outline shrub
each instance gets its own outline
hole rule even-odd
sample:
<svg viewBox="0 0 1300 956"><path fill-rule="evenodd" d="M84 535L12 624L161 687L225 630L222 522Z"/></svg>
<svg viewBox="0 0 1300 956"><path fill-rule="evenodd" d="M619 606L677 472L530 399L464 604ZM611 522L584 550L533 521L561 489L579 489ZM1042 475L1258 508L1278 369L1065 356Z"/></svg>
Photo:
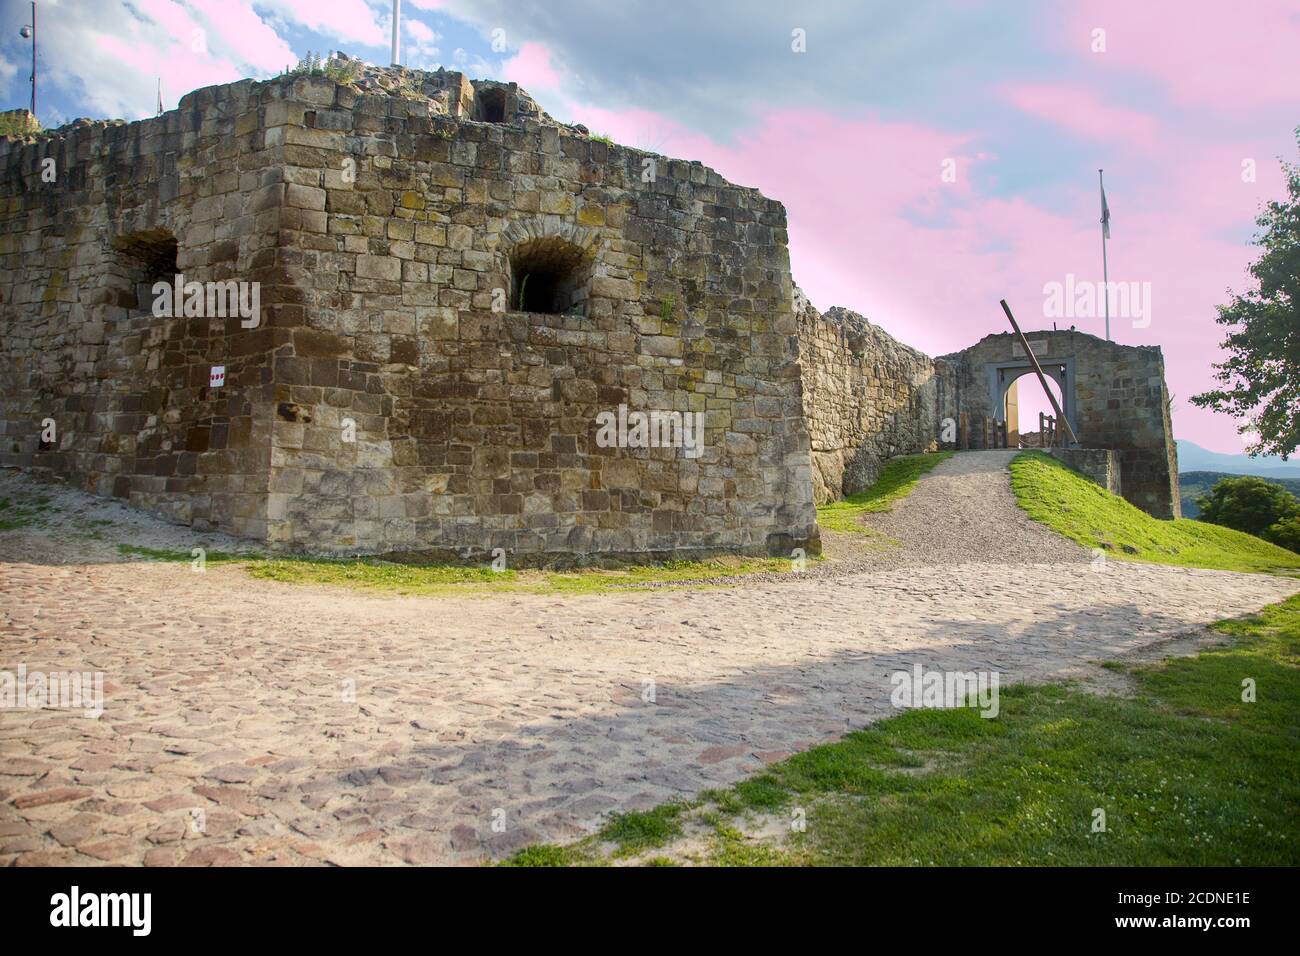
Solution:
<svg viewBox="0 0 1300 956"><path fill-rule="evenodd" d="M1300 500L1280 486L1253 476L1223 478L1206 494L1196 500L1201 512L1201 520L1220 525L1261 537L1275 524L1300 515Z"/></svg>
<svg viewBox="0 0 1300 956"><path fill-rule="evenodd" d="M1271 525L1264 533L1263 537L1272 543L1300 554L1300 517L1293 516L1284 519Z"/></svg>

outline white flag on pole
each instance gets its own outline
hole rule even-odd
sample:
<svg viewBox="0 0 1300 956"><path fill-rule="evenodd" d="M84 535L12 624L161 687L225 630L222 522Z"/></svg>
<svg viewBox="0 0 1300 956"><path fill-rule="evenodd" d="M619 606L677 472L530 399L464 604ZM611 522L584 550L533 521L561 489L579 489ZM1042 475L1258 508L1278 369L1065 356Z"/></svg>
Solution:
<svg viewBox="0 0 1300 956"><path fill-rule="evenodd" d="M1110 212L1104 190L1104 185L1101 185L1101 213L1102 211L1101 223L1103 227L1103 236L1108 239L1110 236Z"/></svg>

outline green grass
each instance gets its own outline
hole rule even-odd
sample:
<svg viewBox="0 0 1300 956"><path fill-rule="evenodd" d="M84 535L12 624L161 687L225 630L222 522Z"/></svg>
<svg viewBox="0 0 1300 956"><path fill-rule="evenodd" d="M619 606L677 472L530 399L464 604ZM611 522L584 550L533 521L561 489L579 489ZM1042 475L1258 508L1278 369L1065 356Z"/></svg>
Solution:
<svg viewBox="0 0 1300 956"><path fill-rule="evenodd" d="M0 531L16 529L40 524L43 515L54 510L49 498L37 497L26 503L17 503L7 497L0 500Z"/></svg>
<svg viewBox="0 0 1300 956"><path fill-rule="evenodd" d="M489 567L457 566L416 566L372 560L340 561L321 559L269 559L250 564L247 571L254 577L288 583L337 585L405 594L421 594L436 593L455 585L470 583L491 584L497 576L504 582L513 582L517 577L516 572L509 570L495 572Z"/></svg>
<svg viewBox="0 0 1300 956"><path fill-rule="evenodd" d="M564 867L583 862L581 855L574 848L549 844L537 844L524 848L499 865L513 867Z"/></svg>
<svg viewBox="0 0 1300 956"><path fill-rule="evenodd" d="M1156 519L1094 483L1056 459L1041 452L1023 452L1011 463L1011 486L1021 507L1035 520L1088 548L1100 548L1110 557L1172 565L1249 572L1300 572L1300 556L1250 535L1227 528L1190 519L1168 521Z"/></svg>
<svg viewBox="0 0 1300 956"><path fill-rule="evenodd" d="M629 856L651 848L661 847L682 833L681 817L687 807L684 803L665 803L649 811L612 814L609 820L596 836L598 841L616 844L615 856Z"/></svg>
<svg viewBox="0 0 1300 956"><path fill-rule="evenodd" d="M568 845L534 844L517 851L498 865L517 867L607 865L611 860L634 856L665 845L682 835L682 818L698 804L683 801L675 801L659 805L651 810L611 814L605 824L594 835ZM641 862L648 866L676 866L677 861L656 855ZM608 856L603 850L610 846Z"/></svg>
<svg viewBox="0 0 1300 956"><path fill-rule="evenodd" d="M578 568L570 570L493 570L487 566L439 565L408 565L373 559L346 561L306 559L263 560L250 564L247 571L254 577L292 583L340 585L362 589L409 595L425 595L518 592L546 594L589 594L655 585L701 585L718 578L762 572L789 572L793 562L780 558L717 558L705 560L669 562L613 568Z"/></svg>
<svg viewBox="0 0 1300 956"><path fill-rule="evenodd" d="M190 562L195 559L189 550L177 550L155 549L124 544L117 544L117 551L124 556L143 558L147 560L170 562ZM207 551L204 556L205 563L235 563L248 561L255 556L248 554L236 554L214 551Z"/></svg>
<svg viewBox="0 0 1300 956"><path fill-rule="evenodd" d="M596 593L656 585L702 585L719 578L763 572L791 572L793 565L791 559L729 557L605 568L592 567L569 570L494 570L489 566L437 564L417 565L366 558L347 560L316 558L269 558L249 553L207 552L207 563L243 564L251 577L293 584L331 585L392 594L423 596L512 592L547 594L573 594ZM119 543L116 550L124 556L157 561L192 562L190 551L155 549Z"/></svg>
<svg viewBox="0 0 1300 956"><path fill-rule="evenodd" d="M1094 696L1066 685L1003 688L998 718L982 719L975 709L911 710L790 758L727 790L708 792L694 804L673 804L671 822L679 826L690 811L716 828L702 862L717 865L1141 865L1300 865L1300 748L1300 595L1249 618L1215 625L1231 643L1198 655L1130 669L1135 697ZM775 819L785 830L797 809L805 813L806 829L778 842L744 837L746 820ZM673 860L672 833L663 825L655 831L658 860ZM570 864L604 863L588 843L568 858ZM1255 680L1257 701L1242 701L1243 679ZM1094 810L1105 810L1105 832L1093 832ZM622 822L617 827L643 833L649 825ZM529 849L515 859L527 866ZM536 851L552 856L565 848Z"/></svg>
<svg viewBox="0 0 1300 956"><path fill-rule="evenodd" d="M954 454L950 451L896 457L888 461L876 482L864 492L817 507L817 520L823 530L854 534L872 534L861 522L861 515L889 510L893 503L911 492L920 477Z"/></svg>

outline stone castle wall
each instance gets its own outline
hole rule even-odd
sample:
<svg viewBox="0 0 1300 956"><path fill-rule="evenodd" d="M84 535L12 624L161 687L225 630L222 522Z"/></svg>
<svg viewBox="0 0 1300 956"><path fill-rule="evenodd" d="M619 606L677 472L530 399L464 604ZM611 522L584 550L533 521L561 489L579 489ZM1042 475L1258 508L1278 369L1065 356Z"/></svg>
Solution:
<svg viewBox="0 0 1300 956"><path fill-rule="evenodd" d="M943 417L953 415L954 377L950 367L900 343L856 313L835 307L822 314L797 294L805 411L811 441L814 491L818 503L864 491L878 478L884 459L938 449Z"/></svg>
<svg viewBox="0 0 1300 956"><path fill-rule="evenodd" d="M292 344L275 355L277 397L294 407L275 427L271 492L272 539L285 543L381 541L386 549L442 548L575 553L680 552L698 549L785 550L815 537L806 433L797 396L798 360L783 207L696 164L659 159L653 182L643 182L646 155L547 124L418 123L401 115L374 115L368 129L348 129L357 110L337 99L345 90L317 82L291 107L286 130L301 140L283 166L297 200L313 210L281 252L301 273ZM596 415L619 408L705 413L705 450L695 461L675 449L598 448L594 440ZM565 315L516 310L522 276L535 268L539 255L565 261L580 291ZM350 184L339 176L341 160L359 147L369 159ZM340 444L340 420L351 415L359 425L355 446ZM327 129L303 129L296 124L311 109L332 119Z"/></svg>
<svg viewBox="0 0 1300 956"><path fill-rule="evenodd" d="M525 555L787 551L817 545L783 207L700 166L612 146L551 121L514 85L476 84L446 73L417 75L415 88L368 91L310 75L199 90L161 118L132 124L89 124L34 143L0 143L5 200L0 221L0 301L3 305L3 463L44 468L173 519L243 533L279 547L326 551L512 552ZM167 273L168 241L187 280L234 279L261 282L261 323L249 330L234 319L157 319L146 311L148 281ZM620 407L704 414L705 444L698 459L677 448L602 448L595 442L597 415ZM40 160L51 153L60 159L58 184L39 183ZM52 448L38 441L40 421L55 418L60 436ZM225 364L227 385L208 388L209 368Z"/></svg>
<svg viewBox="0 0 1300 956"><path fill-rule="evenodd" d="M1120 475L1119 453L1111 449L1085 448L1063 448L1059 446L1053 446L1048 449L1049 454L1068 465L1108 491L1113 494L1122 495Z"/></svg>
<svg viewBox="0 0 1300 956"><path fill-rule="evenodd" d="M84 121L30 141L0 139L0 465L34 466L69 478L86 491L128 499L132 504L182 522L264 538L274 404L269 357L272 342L266 329L245 331L237 319L154 318L149 284L178 270L200 280L238 278L262 282L263 299L274 299L284 280L275 267L282 178L259 133L267 90L250 81L193 93L178 110L138 123ZM225 388L208 389L210 367L223 362L228 368ZM44 441L46 419L54 423L53 441Z"/></svg>

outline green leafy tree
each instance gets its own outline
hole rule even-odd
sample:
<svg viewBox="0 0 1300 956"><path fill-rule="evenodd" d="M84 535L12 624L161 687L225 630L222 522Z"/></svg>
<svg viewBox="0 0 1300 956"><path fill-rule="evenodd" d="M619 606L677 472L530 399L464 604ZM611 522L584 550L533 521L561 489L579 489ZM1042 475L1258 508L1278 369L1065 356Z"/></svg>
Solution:
<svg viewBox="0 0 1300 956"><path fill-rule="evenodd" d="M1275 454L1286 458L1300 446L1300 167L1283 163L1289 195L1285 201L1271 201L1255 222L1264 230L1253 241L1265 251L1249 270L1258 283L1258 289L1239 294L1231 293L1230 303L1218 306L1217 323L1232 327L1222 345L1229 357L1213 367L1220 387L1192 397L1191 402L1244 420L1240 431L1254 431L1260 438L1247 449L1250 454Z"/></svg>
<svg viewBox="0 0 1300 956"><path fill-rule="evenodd" d="M1224 526L1262 537L1271 526L1291 518L1300 517L1300 501L1283 487L1254 476L1222 478L1209 492L1196 500L1201 512L1200 520Z"/></svg>
<svg viewBox="0 0 1300 956"><path fill-rule="evenodd" d="M1300 517L1293 516L1272 524L1264 533L1264 537L1272 543L1300 554Z"/></svg>

